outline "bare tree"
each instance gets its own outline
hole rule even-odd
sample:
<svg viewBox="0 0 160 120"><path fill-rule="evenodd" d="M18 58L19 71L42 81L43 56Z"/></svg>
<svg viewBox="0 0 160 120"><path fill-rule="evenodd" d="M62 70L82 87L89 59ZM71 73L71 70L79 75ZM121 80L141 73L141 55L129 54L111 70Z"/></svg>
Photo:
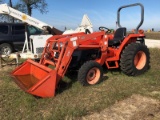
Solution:
<svg viewBox="0 0 160 120"><path fill-rule="evenodd" d="M9 6L12 7L13 7L12 0L9 0ZM10 20L14 23L14 18L9 16L8 16Z"/></svg>
<svg viewBox="0 0 160 120"><path fill-rule="evenodd" d="M2 1L4 0L0 0L0 3L4 2Z"/></svg>
<svg viewBox="0 0 160 120"><path fill-rule="evenodd" d="M9 0L9 4L11 8L12 6L12 0Z"/></svg>
<svg viewBox="0 0 160 120"><path fill-rule="evenodd" d="M0 21L3 22L15 22L15 18L12 17L6 14L0 14ZM9 6L14 8L13 3L12 5L12 0L8 0L10 1L7 0L8 1L8 4ZM6 3L6 0L1 0L0 1L0 3L4 3L2 4Z"/></svg>
<svg viewBox="0 0 160 120"><path fill-rule="evenodd" d="M13 4L13 2L12 2L13 0L0 0L0 3L4 3L4 2L8 1L8 5L11 7L13 7L13 8L18 10L31 16L32 14L33 9L38 9L42 14L47 12L47 4L45 0L19 0L19 2ZM0 15L0 22L20 22L20 21L8 15Z"/></svg>
<svg viewBox="0 0 160 120"><path fill-rule="evenodd" d="M23 6L23 8L26 7L26 11L27 9L26 13L31 16L32 14L32 10L34 9L38 9L42 14L47 12L46 8L47 10L47 4L45 0L20 0L21 6Z"/></svg>
<svg viewBox="0 0 160 120"><path fill-rule="evenodd" d="M14 19L9 16L4 14L0 14L0 22L14 22ZM13 7L12 6L12 0L9 0L9 6ZM0 3L4 3L3 4L7 1L3 0L0 0Z"/></svg>

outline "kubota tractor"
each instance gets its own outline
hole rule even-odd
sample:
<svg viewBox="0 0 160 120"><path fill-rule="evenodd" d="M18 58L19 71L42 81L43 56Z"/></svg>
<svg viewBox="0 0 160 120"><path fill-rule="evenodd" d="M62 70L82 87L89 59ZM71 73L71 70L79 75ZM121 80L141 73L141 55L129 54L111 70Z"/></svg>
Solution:
<svg viewBox="0 0 160 120"><path fill-rule="evenodd" d="M81 33L72 34L64 35L59 35L53 36L48 39L44 50L42 54L42 57L39 63L37 63L29 59L17 68L12 72L12 76L15 78L15 82L25 91L33 95L41 97L51 97L55 95L55 91L58 83L63 77L67 71L72 70L78 70L78 81L84 85L93 85L98 83L102 80L103 72L102 65L106 65L108 69L116 68L120 68L124 73L130 76L134 76L139 75L145 72L149 67L149 51L144 41L145 34L144 36L143 30L139 30L139 27L142 25L144 16L144 8L140 3L132 4L131 5L123 6L118 9L117 16L117 22L119 27L114 34L106 34L110 29L103 27L99 27L100 31L89 34ZM120 9L133 6L137 6L137 5L141 7L141 20L139 24L136 29L135 33L129 34L127 36L126 31L127 31L125 27L121 27L120 22Z"/></svg>

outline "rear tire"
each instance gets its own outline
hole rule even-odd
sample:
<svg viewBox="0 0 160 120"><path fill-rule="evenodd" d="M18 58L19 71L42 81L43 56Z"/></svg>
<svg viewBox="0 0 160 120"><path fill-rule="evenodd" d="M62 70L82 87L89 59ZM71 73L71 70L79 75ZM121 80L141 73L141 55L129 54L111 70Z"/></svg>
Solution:
<svg viewBox="0 0 160 120"><path fill-rule="evenodd" d="M7 55L11 54L13 51L13 49L11 45L7 43L4 43L0 45L0 54Z"/></svg>
<svg viewBox="0 0 160 120"><path fill-rule="evenodd" d="M102 79L103 75L103 71L102 66L98 63L94 61L88 61L82 65L78 72L78 79L80 83L84 86L90 85L94 85L100 83Z"/></svg>
<svg viewBox="0 0 160 120"><path fill-rule="evenodd" d="M147 70L149 69L150 57L149 49L148 49L146 45L139 43L132 43L127 46L126 46L121 55L120 63L120 67L122 71L126 74L130 76L136 76L142 74Z"/></svg>

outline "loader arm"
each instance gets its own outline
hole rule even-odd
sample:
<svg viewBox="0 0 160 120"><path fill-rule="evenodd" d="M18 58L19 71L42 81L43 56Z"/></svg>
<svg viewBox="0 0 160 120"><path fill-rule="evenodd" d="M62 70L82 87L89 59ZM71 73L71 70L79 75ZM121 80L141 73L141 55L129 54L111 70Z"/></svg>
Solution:
<svg viewBox="0 0 160 120"><path fill-rule="evenodd" d="M72 59L73 54L75 50L93 49L100 49L102 53L102 54L101 58L94 60L97 62L102 65L104 62L105 61L107 52L106 52L108 44L108 40L105 36L105 32L96 32L95 34L91 34L87 35L84 33L78 33L70 35L68 35L54 36L47 41L46 46L43 52L40 63L41 64L48 67L48 66L52 66L56 71L57 75L57 80L56 78L57 83L58 83L60 79L64 76Z"/></svg>

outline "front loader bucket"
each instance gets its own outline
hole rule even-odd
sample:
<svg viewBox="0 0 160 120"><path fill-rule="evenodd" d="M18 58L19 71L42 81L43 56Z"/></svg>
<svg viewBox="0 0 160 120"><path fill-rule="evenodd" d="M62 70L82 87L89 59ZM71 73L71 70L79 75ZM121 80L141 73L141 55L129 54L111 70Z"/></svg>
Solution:
<svg viewBox="0 0 160 120"><path fill-rule="evenodd" d="M56 83L56 78L57 74L56 71L49 68L33 61L29 59L21 65L12 72L12 76L19 87L28 93L36 96L43 97L51 97L55 95Z"/></svg>

